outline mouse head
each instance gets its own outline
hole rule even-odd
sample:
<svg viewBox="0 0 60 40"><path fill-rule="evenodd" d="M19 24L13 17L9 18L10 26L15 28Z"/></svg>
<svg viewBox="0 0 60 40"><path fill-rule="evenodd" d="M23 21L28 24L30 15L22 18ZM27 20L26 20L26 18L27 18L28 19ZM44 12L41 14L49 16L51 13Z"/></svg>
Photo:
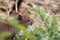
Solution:
<svg viewBox="0 0 60 40"><path fill-rule="evenodd" d="M29 16L25 15L19 15L18 18L19 22L23 24L23 25L27 27L27 26L32 25L33 21Z"/></svg>

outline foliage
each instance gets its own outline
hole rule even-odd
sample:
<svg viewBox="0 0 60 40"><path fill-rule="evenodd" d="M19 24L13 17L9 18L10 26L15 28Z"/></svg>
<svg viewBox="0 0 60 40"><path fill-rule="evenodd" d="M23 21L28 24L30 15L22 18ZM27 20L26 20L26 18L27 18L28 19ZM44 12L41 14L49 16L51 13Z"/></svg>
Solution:
<svg viewBox="0 0 60 40"><path fill-rule="evenodd" d="M40 17L44 23L44 24L46 28L46 31L45 30L46 34L45 35L46 35L45 38L49 38L45 40L59 40L59 37L60 37L59 32L58 31L60 31L58 30L58 17L56 15L50 15L49 13L45 13L43 8L41 7L38 8L36 5L35 7L32 8L29 8L31 10L34 11L40 14ZM43 37L42 39L44 39ZM42 34L43 35L43 34ZM46 34L47 34L47 35ZM59 35L59 36L58 35ZM47 36L47 37L46 37ZM58 36L58 37L57 36Z"/></svg>
<svg viewBox="0 0 60 40"><path fill-rule="evenodd" d="M0 33L0 40L6 40L4 39L8 37L12 34L10 32L4 32Z"/></svg>

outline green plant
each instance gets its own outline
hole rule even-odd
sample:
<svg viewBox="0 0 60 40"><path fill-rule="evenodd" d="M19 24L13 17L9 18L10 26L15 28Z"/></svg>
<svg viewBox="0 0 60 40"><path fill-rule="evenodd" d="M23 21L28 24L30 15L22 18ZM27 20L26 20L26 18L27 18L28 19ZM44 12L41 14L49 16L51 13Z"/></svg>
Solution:
<svg viewBox="0 0 60 40"><path fill-rule="evenodd" d="M9 32L3 32L1 33L0 34L0 40L4 40L12 34Z"/></svg>
<svg viewBox="0 0 60 40"><path fill-rule="evenodd" d="M59 40L59 38L60 36L58 36L59 34L58 32L59 30L58 30L58 17L56 15L50 15L50 14L44 12L44 9L41 7L38 8L37 6L32 8L29 8L31 10L36 12L39 13L41 19L43 21L46 28L46 31L45 32L47 33L45 34L46 36L45 37L47 36L48 38L47 40ZM42 34L43 35L43 34ZM47 34L47 35L46 35ZM58 37L57 36L58 36ZM43 38L42 38L43 39Z"/></svg>

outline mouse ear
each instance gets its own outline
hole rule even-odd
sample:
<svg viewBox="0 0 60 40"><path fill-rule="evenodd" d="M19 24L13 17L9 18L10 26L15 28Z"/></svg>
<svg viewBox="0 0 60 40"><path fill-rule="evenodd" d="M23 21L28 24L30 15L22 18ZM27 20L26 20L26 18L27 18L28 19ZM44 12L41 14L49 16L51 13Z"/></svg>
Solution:
<svg viewBox="0 0 60 40"><path fill-rule="evenodd" d="M12 11L10 11L9 15L13 14L12 13Z"/></svg>
<svg viewBox="0 0 60 40"><path fill-rule="evenodd" d="M22 20L22 16L20 15L18 15L18 20Z"/></svg>
<svg viewBox="0 0 60 40"><path fill-rule="evenodd" d="M14 17L18 16L19 13L18 13L13 10L11 11L10 11L9 15L12 16L16 16Z"/></svg>

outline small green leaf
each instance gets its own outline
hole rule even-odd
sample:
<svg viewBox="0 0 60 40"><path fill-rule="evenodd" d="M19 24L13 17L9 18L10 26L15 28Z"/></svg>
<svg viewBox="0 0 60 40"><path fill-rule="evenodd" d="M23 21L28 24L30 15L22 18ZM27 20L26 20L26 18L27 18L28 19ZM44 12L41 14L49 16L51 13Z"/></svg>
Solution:
<svg viewBox="0 0 60 40"><path fill-rule="evenodd" d="M11 34L11 32L4 32L0 33L0 40L5 40L5 38L9 37Z"/></svg>

